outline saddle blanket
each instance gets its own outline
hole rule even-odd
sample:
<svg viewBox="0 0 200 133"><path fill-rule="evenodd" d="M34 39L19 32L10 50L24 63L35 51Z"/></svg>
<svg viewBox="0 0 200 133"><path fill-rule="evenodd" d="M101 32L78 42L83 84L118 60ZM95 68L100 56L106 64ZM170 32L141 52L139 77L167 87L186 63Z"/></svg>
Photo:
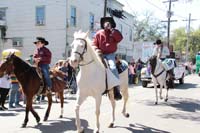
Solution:
<svg viewBox="0 0 200 133"><path fill-rule="evenodd" d="M163 61L162 62L163 65L166 71L167 71L175 67L175 59L171 58L168 58Z"/></svg>

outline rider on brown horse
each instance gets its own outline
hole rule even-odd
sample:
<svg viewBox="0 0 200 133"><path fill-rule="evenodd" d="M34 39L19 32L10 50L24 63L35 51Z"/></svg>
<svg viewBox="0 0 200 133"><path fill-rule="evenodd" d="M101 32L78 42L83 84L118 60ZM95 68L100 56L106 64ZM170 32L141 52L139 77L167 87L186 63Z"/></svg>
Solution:
<svg viewBox="0 0 200 133"><path fill-rule="evenodd" d="M51 53L49 49L44 46L49 44L48 41L45 40L45 38L39 37L35 38L38 39L33 43L35 44L37 48L34 53L33 57L36 64L38 64L38 67L40 67L42 72L44 76L45 82L47 86L47 89L50 93L52 86L52 82L50 78L49 69L49 65L51 62L51 57L52 57Z"/></svg>

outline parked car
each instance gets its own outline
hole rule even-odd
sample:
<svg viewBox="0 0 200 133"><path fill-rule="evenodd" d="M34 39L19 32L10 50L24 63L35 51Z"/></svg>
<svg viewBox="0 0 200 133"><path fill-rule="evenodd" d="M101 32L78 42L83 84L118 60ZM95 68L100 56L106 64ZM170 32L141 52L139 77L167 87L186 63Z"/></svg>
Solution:
<svg viewBox="0 0 200 133"><path fill-rule="evenodd" d="M147 65L146 67L142 68L141 73L141 79L142 85L143 87L147 87L148 84L152 82L151 71L149 66ZM184 82L184 78L186 70L184 65L177 65L174 69L175 80L178 80L179 82L179 84L183 84Z"/></svg>

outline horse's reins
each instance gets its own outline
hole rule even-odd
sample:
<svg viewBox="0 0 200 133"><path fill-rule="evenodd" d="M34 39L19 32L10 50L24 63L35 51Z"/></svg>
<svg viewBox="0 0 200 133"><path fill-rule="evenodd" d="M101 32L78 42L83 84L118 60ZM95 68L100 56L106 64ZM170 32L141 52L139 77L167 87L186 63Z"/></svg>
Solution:
<svg viewBox="0 0 200 133"><path fill-rule="evenodd" d="M157 77L158 77L165 71L164 67L163 70L159 73L155 75L153 72L152 74L156 80L157 82L158 83L159 83L157 79ZM159 66L160 68L160 65ZM155 70L154 71L155 73ZM167 74L166 75L167 77Z"/></svg>
<svg viewBox="0 0 200 133"><path fill-rule="evenodd" d="M156 78L160 76L165 70L164 67L163 69L160 73L156 74L152 73L152 75ZM159 66L160 68L160 65ZM155 71L154 70L154 72L155 72Z"/></svg>
<svg viewBox="0 0 200 133"><path fill-rule="evenodd" d="M85 45L85 46L82 53L81 53L77 51L73 52L79 55L81 60L79 61L83 61L84 59L83 60L83 56L87 51L87 41L85 39L81 38L76 38L76 40L79 40L84 41ZM80 66L85 66L90 64L95 60L92 60L87 63L83 64L81 64L79 63Z"/></svg>

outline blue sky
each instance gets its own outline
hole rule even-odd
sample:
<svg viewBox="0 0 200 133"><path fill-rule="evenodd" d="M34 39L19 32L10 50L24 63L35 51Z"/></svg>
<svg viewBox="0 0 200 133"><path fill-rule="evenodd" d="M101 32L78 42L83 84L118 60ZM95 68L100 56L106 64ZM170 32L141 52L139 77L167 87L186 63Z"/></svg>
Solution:
<svg viewBox="0 0 200 133"><path fill-rule="evenodd" d="M198 29L196 28L200 27L200 0L192 0L193 1L191 2L187 2L191 0L179 0L175 2L172 2L171 10L175 13L174 14L171 18L171 20L179 20L176 22L171 23L171 28L172 30L180 27L186 27L188 23L187 21L182 21L189 18L189 13L191 13L191 18L194 19L199 19L196 21L191 21L191 27L195 29ZM166 13L169 7L169 3L163 3L163 1L169 1L167 0L117 0L120 2L125 5L125 6L124 10L128 11L130 13L137 12L141 14L147 11L153 12L153 13L155 17L161 20L167 20L167 18Z"/></svg>

